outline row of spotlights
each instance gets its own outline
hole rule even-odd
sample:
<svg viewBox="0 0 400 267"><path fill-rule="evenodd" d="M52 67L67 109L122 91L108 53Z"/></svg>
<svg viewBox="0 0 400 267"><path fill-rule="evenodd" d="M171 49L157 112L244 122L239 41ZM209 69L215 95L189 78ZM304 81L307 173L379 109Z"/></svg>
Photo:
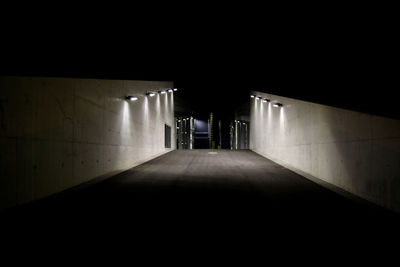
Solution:
<svg viewBox="0 0 400 267"><path fill-rule="evenodd" d="M250 95L251 98L255 98L257 100L263 99L261 100L265 103L271 102L270 101L272 100L265 98L262 99L260 96ZM276 107L281 107L284 105L281 103L274 103L273 106Z"/></svg>
<svg viewBox="0 0 400 267"><path fill-rule="evenodd" d="M174 89L170 89L158 91L159 94L165 94L166 92L170 92L169 93L179 90L176 88L172 88ZM155 95L157 93L153 92L149 92L145 95L151 96L151 97Z"/></svg>
<svg viewBox="0 0 400 267"><path fill-rule="evenodd" d="M164 94L167 92L171 92L170 93L174 91L175 91L179 90L176 88L172 88L174 89L162 90L157 93ZM138 97L136 96L126 96L125 99L127 100L134 101L138 100ZM154 92L147 92L146 95L152 97L153 95L154 97L156 93Z"/></svg>
<svg viewBox="0 0 400 267"><path fill-rule="evenodd" d="M162 90L158 92L161 94L165 94L167 92L171 93L171 92L179 90L177 88L173 88L173 89Z"/></svg>

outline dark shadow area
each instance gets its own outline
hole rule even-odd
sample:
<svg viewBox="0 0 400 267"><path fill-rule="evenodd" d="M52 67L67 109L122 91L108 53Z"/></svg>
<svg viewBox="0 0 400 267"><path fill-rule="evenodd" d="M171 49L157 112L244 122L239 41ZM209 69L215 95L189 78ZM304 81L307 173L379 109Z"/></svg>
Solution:
<svg viewBox="0 0 400 267"><path fill-rule="evenodd" d="M199 19L188 29L183 22L194 14L190 13L173 16L173 26L163 28L164 22L152 27L152 23L135 27L135 38L130 42L125 40L126 34L132 30L130 23L122 23L129 27L121 31L119 26L104 32L109 27L108 23L85 27L78 23L73 32L68 31L74 25L52 31L40 24L36 17L21 25L10 24L4 31L3 42L0 47L2 58L0 65L0 74L15 75L147 80L171 80L186 93L182 93L195 109L201 107L206 99L207 111L228 110L233 107L238 107L242 99L248 97L248 90L261 91L391 117L400 118L396 92L399 84L394 66L397 48L392 29L394 22L387 22L393 15L381 20L374 14L368 17L369 12L358 12L349 8L338 22L336 11L332 17L323 12L307 17L300 14L301 19L287 20L280 16L269 21L252 8L248 15L251 19L236 20L236 13L226 12L225 8L214 13L215 19L204 23ZM221 16L228 16L229 26L225 24Z"/></svg>

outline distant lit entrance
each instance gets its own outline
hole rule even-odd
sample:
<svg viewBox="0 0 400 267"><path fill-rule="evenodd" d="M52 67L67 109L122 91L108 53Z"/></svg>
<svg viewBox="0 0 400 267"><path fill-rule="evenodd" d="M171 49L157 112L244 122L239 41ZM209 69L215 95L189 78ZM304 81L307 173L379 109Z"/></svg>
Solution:
<svg viewBox="0 0 400 267"><path fill-rule="evenodd" d="M176 137L177 149L230 149L234 150L239 149L249 149L249 122L245 120L236 120L218 117L211 113L208 118L194 118L191 116L181 116L176 118Z"/></svg>

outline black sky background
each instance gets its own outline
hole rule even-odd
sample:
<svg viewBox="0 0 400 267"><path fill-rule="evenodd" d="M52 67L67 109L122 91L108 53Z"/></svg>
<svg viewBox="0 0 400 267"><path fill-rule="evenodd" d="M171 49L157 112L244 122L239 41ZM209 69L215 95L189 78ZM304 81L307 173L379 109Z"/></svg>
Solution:
<svg viewBox="0 0 400 267"><path fill-rule="evenodd" d="M230 113L238 106L249 99L249 90L257 90L279 95L400 119L397 93L399 86L396 67L397 63L396 41L388 26L376 23L374 16L356 16L352 13L330 16L325 13L309 16L304 13L290 21L285 17L270 17L270 13L252 13L246 17L220 10L209 16L195 16L191 13L182 13L178 16L169 16L167 20L152 21L156 15L137 20L131 16L123 20L124 26L113 23L109 18L82 24L77 23L69 16L63 25L53 25L56 18L40 20L39 16L23 21L22 25L14 25L15 20L5 20L1 50L0 74L5 75L72 77L114 79L165 80L173 81L179 89L179 93L193 109L205 112L214 111Z"/></svg>

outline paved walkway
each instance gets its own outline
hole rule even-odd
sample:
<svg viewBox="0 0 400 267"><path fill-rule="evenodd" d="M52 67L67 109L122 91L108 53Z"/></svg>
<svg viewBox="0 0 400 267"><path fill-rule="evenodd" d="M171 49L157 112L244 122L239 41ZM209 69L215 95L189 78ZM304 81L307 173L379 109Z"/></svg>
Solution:
<svg viewBox="0 0 400 267"><path fill-rule="evenodd" d="M125 238L127 234L136 240L149 240L150 236L156 239L161 236L171 239L181 238L213 240L222 235L224 240L245 238L265 240L277 239L282 240L296 236L296 240L311 238L327 240L349 238L346 242L375 237L387 238L393 235L393 229L398 229L398 217L393 214L375 206L361 203L345 198L314 183L251 151L236 151L222 150L213 153L209 150L179 150L167 154L109 179L86 188L57 195L7 212L5 222L12 221L21 229L33 232L39 229L47 233L67 233L99 236L119 236Z"/></svg>

